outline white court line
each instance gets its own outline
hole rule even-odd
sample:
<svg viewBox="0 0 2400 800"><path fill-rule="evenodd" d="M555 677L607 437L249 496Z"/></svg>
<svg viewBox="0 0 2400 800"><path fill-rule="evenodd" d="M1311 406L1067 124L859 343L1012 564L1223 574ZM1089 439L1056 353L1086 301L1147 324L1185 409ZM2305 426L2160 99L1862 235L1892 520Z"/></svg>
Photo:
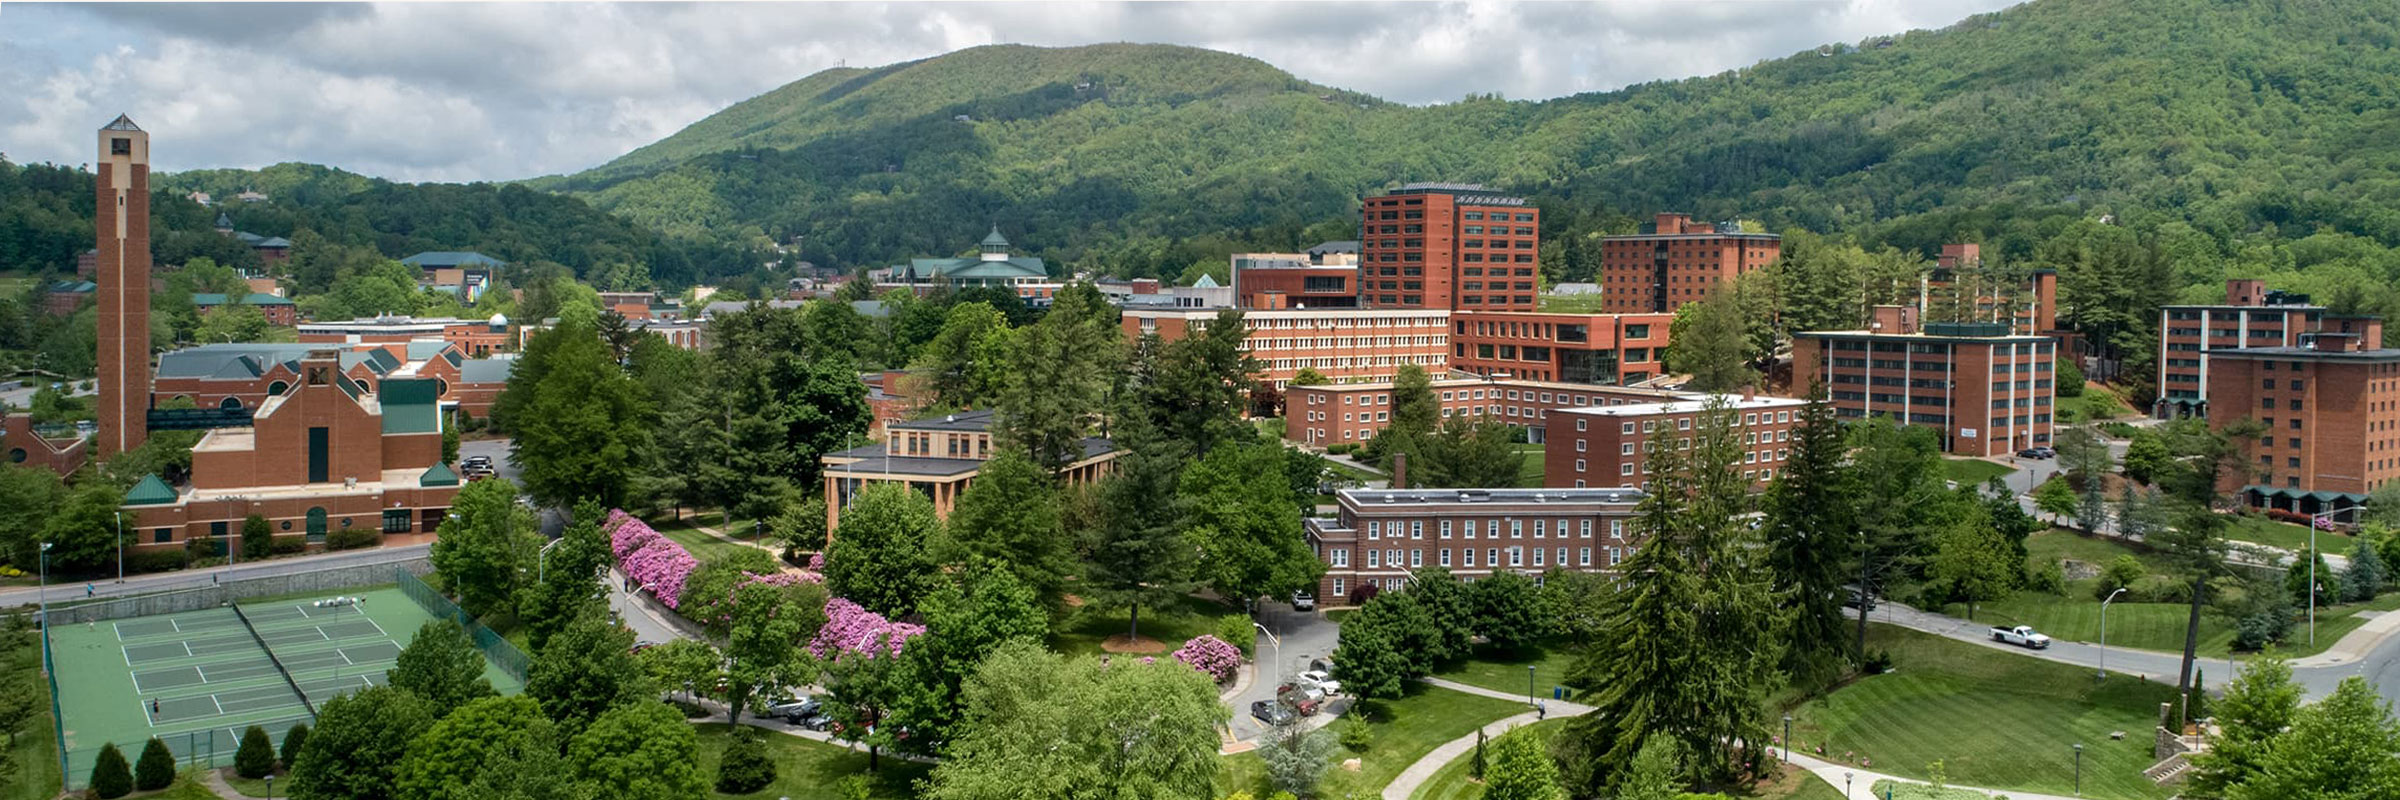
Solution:
<svg viewBox="0 0 2400 800"><path fill-rule="evenodd" d="M212 702L212 705L216 707L218 716L226 713L222 707L221 702L216 694L212 692L209 696Z"/></svg>
<svg viewBox="0 0 2400 800"><path fill-rule="evenodd" d="M371 618L366 618L363 620L369 622L377 635L387 638L392 638Z"/></svg>

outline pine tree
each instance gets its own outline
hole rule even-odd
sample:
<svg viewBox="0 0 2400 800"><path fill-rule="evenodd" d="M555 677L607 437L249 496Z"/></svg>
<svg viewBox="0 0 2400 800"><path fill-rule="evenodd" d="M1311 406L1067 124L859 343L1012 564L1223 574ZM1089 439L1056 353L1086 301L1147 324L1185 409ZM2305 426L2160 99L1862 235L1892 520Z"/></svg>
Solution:
<svg viewBox="0 0 2400 800"><path fill-rule="evenodd" d="M1846 452L1839 424L1820 387L1811 390L1811 402L1799 411L1791 456L1768 490L1765 501L1766 523L1764 530L1778 589L1794 613L1785 666L1792 674L1826 678L1847 651L1843 605L1852 521L1852 488L1842 467Z"/></svg>
<svg viewBox="0 0 2400 800"><path fill-rule="evenodd" d="M2386 581L2385 571L2376 544L2361 536L2354 545L2348 570L2343 574L2344 594L2347 601L2360 602L2373 600L2381 591Z"/></svg>
<svg viewBox="0 0 2400 800"><path fill-rule="evenodd" d="M135 778L134 783L136 790L147 791L162 789L173 783L176 775L176 760L166 744L155 736L145 743L142 753L136 763L134 772ZM237 771L240 754L237 750ZM270 755L270 768L273 759Z"/></svg>
<svg viewBox="0 0 2400 800"><path fill-rule="evenodd" d="M261 726L253 725L245 729L235 755L235 772L242 777L255 779L264 777L272 772L275 764L275 753L268 735Z"/></svg>
<svg viewBox="0 0 2400 800"><path fill-rule="evenodd" d="M304 747L310 732L309 726L305 723L295 723L285 734L279 752L282 765L287 770L296 762L301 751Z"/></svg>
<svg viewBox="0 0 2400 800"><path fill-rule="evenodd" d="M132 776L126 760L114 743L105 743L96 758L90 780L90 789L95 796L105 799L121 797L131 792L133 788Z"/></svg>
<svg viewBox="0 0 2400 800"><path fill-rule="evenodd" d="M1193 552L1183 536L1185 510L1177 489L1186 453L1181 444L1158 436L1145 419L1136 413L1115 431L1117 445L1129 451L1116 462L1117 470L1099 484L1099 521L1090 534L1082 586L1088 600L1128 610L1128 637L1138 637L1141 611L1174 601L1195 586Z"/></svg>

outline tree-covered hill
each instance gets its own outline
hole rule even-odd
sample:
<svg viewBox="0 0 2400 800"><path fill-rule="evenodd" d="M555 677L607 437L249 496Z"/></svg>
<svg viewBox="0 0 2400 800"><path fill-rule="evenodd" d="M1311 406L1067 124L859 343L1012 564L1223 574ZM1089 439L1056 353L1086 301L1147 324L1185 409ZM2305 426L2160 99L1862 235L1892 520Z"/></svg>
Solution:
<svg viewBox="0 0 2400 800"><path fill-rule="evenodd" d="M1297 243L1307 226L1346 219L1358 195L1403 180L1476 180L1540 197L1555 220L1613 229L1660 207L1759 220L1769 227L1851 232L1914 248L1967 236L2022 256L2070 220L2105 215L2146 228L2181 222L2223 257L2238 257L2243 237L2303 234L2323 228L2399 245L2400 7L2384 4L2165 0L2044 0L1933 30L1821 48L1724 74L1539 102L1477 98L1417 108L1310 85L1253 59L1180 47L1117 44L1075 48L985 47L883 68L828 70L742 103L605 167L535 184L576 194L674 237L805 237L813 261L862 266L965 247L995 219L1040 255L1124 271L1181 271L1166 254L1182 239L1225 234L1254 245Z"/></svg>

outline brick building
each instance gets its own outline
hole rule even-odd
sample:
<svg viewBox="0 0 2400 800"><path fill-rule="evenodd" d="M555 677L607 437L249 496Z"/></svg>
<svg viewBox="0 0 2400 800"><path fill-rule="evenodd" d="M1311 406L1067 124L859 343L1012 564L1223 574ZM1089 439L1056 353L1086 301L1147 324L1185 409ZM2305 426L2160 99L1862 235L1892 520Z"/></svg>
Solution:
<svg viewBox="0 0 2400 800"><path fill-rule="evenodd" d="M2227 280L2226 301L2223 305L2171 305L2161 308L2158 395L2152 412L2156 417L2207 416L2211 381L2208 353L2225 349L2299 347L2322 326L2327 309L2310 303L2309 296L2266 290L2262 279ZM2368 347L2380 347L2381 342L2369 342Z"/></svg>
<svg viewBox="0 0 2400 800"><path fill-rule="evenodd" d="M1546 418L1545 485L1553 487L1644 487L1651 435L1658 430L1689 431L1696 416L1705 409L1705 397L1674 401L1561 409ZM1726 409L1734 415L1745 448L1741 470L1756 486L1763 487L1789 459L1791 432L1805 401L1786 397L1725 397Z"/></svg>
<svg viewBox="0 0 2400 800"><path fill-rule="evenodd" d="M1703 300L1712 289L1750 271L1772 264L1780 255L1781 240L1777 234L1740 233L1731 223L1718 224L1695 222L1686 214L1661 212L1637 234L1603 237L1601 280L1604 310L1613 313L1671 313L1685 303Z"/></svg>
<svg viewBox="0 0 2400 800"><path fill-rule="evenodd" d="M1362 202L1358 305L1370 308L1531 311L1537 309L1539 210L1522 198L1496 193L1474 184L1414 183Z"/></svg>
<svg viewBox="0 0 2400 800"><path fill-rule="evenodd" d="M1984 322L2006 323L2012 334L2058 336L2062 333L2055 324L2057 272L2047 269L2032 270L2018 276L1987 269L1977 243L1944 244L1933 267L1920 277L1917 300L1918 319L1929 321Z"/></svg>
<svg viewBox="0 0 2400 800"><path fill-rule="evenodd" d="M2206 352L2209 422L2218 429L2247 417L2266 426L2259 438L2244 445L2252 463L2249 473L2230 475L2225 490L2237 491L2250 506L2307 514L2361 505L2372 490L2400 476L2400 349L2380 347L2382 322L2373 318L2327 317L2327 331L2311 334L2303 345L2216 349Z"/></svg>
<svg viewBox="0 0 2400 800"><path fill-rule="evenodd" d="M43 313L52 316L69 316L82 308L87 302L95 297L98 290L98 284L88 280L64 281L50 282L43 290Z"/></svg>
<svg viewBox="0 0 2400 800"><path fill-rule="evenodd" d="M1555 383L1515 379L1434 379L1430 385L1444 418L1461 415L1485 417L1528 428L1531 441L1541 442L1550 412L1581 407L1652 403L1689 397L1685 392ZM1390 423L1392 383L1382 382L1287 387L1285 399L1285 438L1294 442L1318 446L1370 440Z"/></svg>
<svg viewBox="0 0 2400 800"><path fill-rule="evenodd" d="M937 514L946 518L995 450L991 430L993 411L985 410L948 415L943 418L884 424L881 442L822 456L828 529L837 531L841 515L859 490L876 483L898 483L931 499ZM1085 437L1082 456L1058 473L1065 484L1077 485L1095 482L1112 470L1114 461L1122 454L1107 438Z"/></svg>
<svg viewBox="0 0 2400 800"><path fill-rule="evenodd" d="M349 320L301 322L295 326L299 342L331 344L393 344L438 339L454 344L463 356L479 358L517 349L520 330L503 315L495 314L486 320L448 318L421 318L393 315Z"/></svg>
<svg viewBox="0 0 2400 800"><path fill-rule="evenodd" d="M1352 308L1360 305L1358 253L1354 242L1347 250L1327 246L1344 244L1329 242L1307 253L1238 253L1231 256L1230 274L1235 306L1257 309L1313 308Z"/></svg>
<svg viewBox="0 0 2400 800"><path fill-rule="evenodd" d="M490 404L504 386L512 360L464 358L453 344L435 338L405 342L364 344L242 343L202 345L161 354L150 390L150 407L158 407L179 399L189 399L200 408L254 411L300 382L302 359L316 352L334 352L340 374L370 392L390 378L431 380L436 400L444 408L464 408L476 416L488 415Z"/></svg>
<svg viewBox="0 0 2400 800"><path fill-rule="evenodd" d="M1435 373L1443 369L1449 354L1449 311L1432 309L1283 309L1245 311L1242 319L1250 331L1246 346L1249 354L1260 362L1259 380L1280 390L1302 369L1311 369L1335 381L1390 381L1401 364L1415 364ZM1207 326L1225 309L1127 309L1121 313L1121 326L1130 340L1154 333L1170 343Z"/></svg>
<svg viewBox="0 0 2400 800"><path fill-rule="evenodd" d="M2056 344L2049 337L2013 335L2003 323L1918 323L1913 306L1880 306L1873 309L1868 330L1800 332L1793 337L1794 385L1804 390L1822 380L1837 415L1848 420L1883 415L1907 424L1932 426L1940 433L1946 452L1970 456L2002 456L2051 442Z"/></svg>
<svg viewBox="0 0 2400 800"><path fill-rule="evenodd" d="M6 457L3 462L31 468L46 468L62 476L71 475L89 461L89 440L78 435L70 425L50 426L36 426L28 413L14 413L0 406L0 456Z"/></svg>
<svg viewBox="0 0 2400 800"><path fill-rule="evenodd" d="M96 293L99 299L97 376L101 389L98 410L98 457L107 458L139 446L147 437L145 388L150 378L149 316L152 270L150 245L149 136L123 114L100 131L96 181Z"/></svg>
<svg viewBox="0 0 2400 800"><path fill-rule="evenodd" d="M1405 586L1413 569L1440 566L1469 581L1502 570L1535 575L1554 569L1603 573L1628 556L1637 545L1629 530L1635 507L1645 496L1637 489L1476 489L1468 490L1340 490L1336 517L1306 517L1303 534L1326 568L1314 594L1338 603L1361 585L1393 590Z"/></svg>
<svg viewBox="0 0 2400 800"><path fill-rule="evenodd" d="M369 392L343 375L340 352L322 348L299 359L300 381L258 408L248 426L210 429L192 449L192 486L179 492L151 475L127 495L126 524L131 544L140 549L179 546L186 538L238 536L244 518L255 513L268 519L277 536L305 536L309 542L321 542L329 532L370 526L387 534L431 533L444 518L458 489L459 478L442 460L443 424L431 379L393 377Z"/></svg>
<svg viewBox="0 0 2400 800"><path fill-rule="evenodd" d="M1662 374L1662 356L1668 341L1673 314L1587 314L1466 312L1453 315L1450 368L1480 375L1520 377L1532 380L1595 385L1637 384Z"/></svg>
<svg viewBox="0 0 2400 800"><path fill-rule="evenodd" d="M431 251L417 253L401 259L401 264L417 269L419 286L447 292L458 296L463 304L475 304L494 282L494 277L505 264L499 260L473 251Z"/></svg>
<svg viewBox="0 0 2400 800"><path fill-rule="evenodd" d="M295 326L298 322L297 306L291 300L271 294L253 292L237 300L229 299L227 295L216 293L194 293L191 297L200 314L205 316L222 307L233 304L247 305L257 309L270 324L287 327Z"/></svg>

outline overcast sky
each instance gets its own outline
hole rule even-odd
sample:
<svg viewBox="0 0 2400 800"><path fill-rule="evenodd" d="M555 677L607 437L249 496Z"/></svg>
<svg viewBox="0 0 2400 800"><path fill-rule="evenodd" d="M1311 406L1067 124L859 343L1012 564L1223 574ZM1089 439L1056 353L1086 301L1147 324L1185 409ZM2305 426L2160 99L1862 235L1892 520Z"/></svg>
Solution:
<svg viewBox="0 0 2400 800"><path fill-rule="evenodd" d="M312 162L399 180L499 180L581 170L665 136L726 106L830 66L878 66L993 42L1057 46L1119 41L1189 44L1254 56L1311 81L1415 104L1438 103L1485 91L1516 98L1548 98L1648 81L1710 74L1830 43L1945 25L2014 0L1611 0L1593 3L928 3L522 4L488 3L272 4L0 4L0 151L16 162L88 163L96 129L123 111L154 134L156 167L163 170Z"/></svg>

